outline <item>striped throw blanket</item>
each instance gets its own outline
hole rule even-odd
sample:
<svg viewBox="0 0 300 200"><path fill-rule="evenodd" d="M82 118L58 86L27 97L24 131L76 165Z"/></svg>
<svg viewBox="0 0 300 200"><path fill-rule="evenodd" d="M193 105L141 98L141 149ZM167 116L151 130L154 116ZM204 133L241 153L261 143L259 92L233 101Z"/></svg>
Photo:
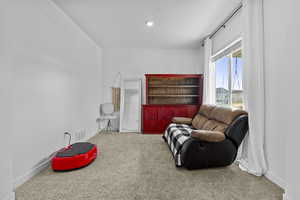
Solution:
<svg viewBox="0 0 300 200"><path fill-rule="evenodd" d="M179 124L171 123L166 130L163 136L163 138L167 143L174 157L176 166L179 167L183 166L182 165L181 158L181 149L184 143L191 138L191 133L193 129L188 125L183 124Z"/></svg>

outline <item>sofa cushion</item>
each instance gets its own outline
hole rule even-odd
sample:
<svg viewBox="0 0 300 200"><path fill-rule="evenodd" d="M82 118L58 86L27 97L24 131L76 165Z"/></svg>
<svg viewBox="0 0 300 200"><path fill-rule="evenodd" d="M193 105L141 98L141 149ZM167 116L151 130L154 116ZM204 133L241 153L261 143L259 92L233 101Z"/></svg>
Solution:
<svg viewBox="0 0 300 200"><path fill-rule="evenodd" d="M247 114L247 112L242 110L229 108L228 107L224 107L216 106L210 113L209 118L217 121L222 122L228 125L232 123L232 121L238 117L239 116L243 114Z"/></svg>
<svg viewBox="0 0 300 200"><path fill-rule="evenodd" d="M197 114L192 121L192 126L196 129L201 129L205 123L205 122L209 121L207 120L209 119L200 114Z"/></svg>
<svg viewBox="0 0 300 200"><path fill-rule="evenodd" d="M211 131L215 129L218 125L216 121L214 120L209 120L206 122L205 123L202 127L201 129L206 130L211 130Z"/></svg>
<svg viewBox="0 0 300 200"><path fill-rule="evenodd" d="M191 134L192 137L195 138L199 139L203 141L212 142L219 142L224 141L226 137L225 137L224 133L217 131L200 130L193 130Z"/></svg>
<svg viewBox="0 0 300 200"><path fill-rule="evenodd" d="M172 120L173 123L180 124L184 124L191 125L192 123L193 118L192 120L192 118L180 117L173 117Z"/></svg>
<svg viewBox="0 0 300 200"><path fill-rule="evenodd" d="M202 105L200 108L198 113L208 118L209 118L211 111L217 106L211 105Z"/></svg>
<svg viewBox="0 0 300 200"><path fill-rule="evenodd" d="M228 127L228 125L224 123L216 121L215 120L216 127L212 130L214 131L218 131L224 133L225 133L225 131Z"/></svg>

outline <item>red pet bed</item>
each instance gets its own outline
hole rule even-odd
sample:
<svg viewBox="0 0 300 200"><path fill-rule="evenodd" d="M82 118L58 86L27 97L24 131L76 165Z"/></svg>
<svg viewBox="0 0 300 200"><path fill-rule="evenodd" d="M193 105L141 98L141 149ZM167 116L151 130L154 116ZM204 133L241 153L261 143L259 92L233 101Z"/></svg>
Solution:
<svg viewBox="0 0 300 200"><path fill-rule="evenodd" d="M53 159L51 164L54 171L65 171L82 168L88 165L97 158L97 149L96 145L86 142L79 142L81 143L76 143L69 146L58 151Z"/></svg>

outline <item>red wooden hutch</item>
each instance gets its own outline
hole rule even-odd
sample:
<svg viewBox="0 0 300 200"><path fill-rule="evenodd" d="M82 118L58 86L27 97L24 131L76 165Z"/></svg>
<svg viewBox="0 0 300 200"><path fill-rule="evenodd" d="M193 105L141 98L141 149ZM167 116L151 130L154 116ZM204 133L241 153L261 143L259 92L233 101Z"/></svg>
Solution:
<svg viewBox="0 0 300 200"><path fill-rule="evenodd" d="M146 104L142 108L143 129L143 133L152 134L158 133L159 134L163 133L168 125L170 124L172 118L176 116L179 117L193 117L198 111L199 107L202 103L203 89L203 75L199 74L146 74Z"/></svg>

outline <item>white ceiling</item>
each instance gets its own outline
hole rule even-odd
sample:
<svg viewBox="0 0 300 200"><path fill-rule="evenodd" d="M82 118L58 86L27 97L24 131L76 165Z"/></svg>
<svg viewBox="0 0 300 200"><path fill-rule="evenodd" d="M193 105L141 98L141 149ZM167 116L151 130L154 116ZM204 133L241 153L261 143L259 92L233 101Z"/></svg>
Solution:
<svg viewBox="0 0 300 200"><path fill-rule="evenodd" d="M240 2L240 0L52 0L63 10L94 40L101 46L108 47L124 47L147 48L196 48L200 46L200 40L222 22ZM149 28L145 26L145 21L151 19L155 24L153 28Z"/></svg>

